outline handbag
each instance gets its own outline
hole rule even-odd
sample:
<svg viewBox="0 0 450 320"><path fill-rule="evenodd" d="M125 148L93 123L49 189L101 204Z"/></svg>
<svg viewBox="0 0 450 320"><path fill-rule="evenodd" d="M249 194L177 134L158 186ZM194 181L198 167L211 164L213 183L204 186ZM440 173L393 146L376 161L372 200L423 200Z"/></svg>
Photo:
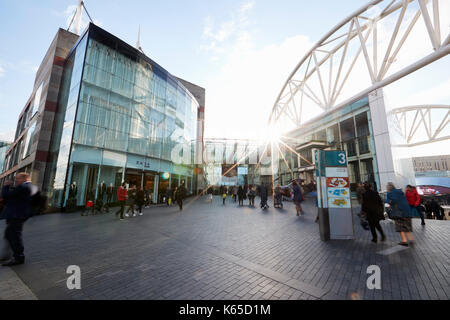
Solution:
<svg viewBox="0 0 450 320"><path fill-rule="evenodd" d="M389 219L394 220L401 218L403 216L402 213L398 207L397 203L392 206L389 207L391 208L387 211Z"/></svg>

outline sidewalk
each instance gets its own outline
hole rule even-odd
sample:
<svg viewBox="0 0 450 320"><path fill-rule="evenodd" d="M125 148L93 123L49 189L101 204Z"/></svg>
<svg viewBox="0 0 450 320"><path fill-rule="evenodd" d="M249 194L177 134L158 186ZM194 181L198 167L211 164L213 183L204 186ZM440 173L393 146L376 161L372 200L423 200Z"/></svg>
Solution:
<svg viewBox="0 0 450 320"><path fill-rule="evenodd" d="M0 300L37 300L37 298L31 291L23 282L11 268L7 267L0 267Z"/></svg>

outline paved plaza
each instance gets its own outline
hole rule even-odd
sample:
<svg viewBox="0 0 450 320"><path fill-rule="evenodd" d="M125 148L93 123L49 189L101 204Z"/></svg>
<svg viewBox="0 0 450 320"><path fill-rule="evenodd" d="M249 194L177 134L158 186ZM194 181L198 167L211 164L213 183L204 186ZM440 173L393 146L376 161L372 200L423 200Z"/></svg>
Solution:
<svg viewBox="0 0 450 320"><path fill-rule="evenodd" d="M414 219L413 223L416 245L408 248L398 246L399 238L391 221L383 221L382 225L387 234L387 242L375 244L370 241L371 235L354 219L356 239L322 242L319 237L318 224L314 222L316 211L310 199L305 204L306 216L297 217L292 203L285 203L284 210L271 208L265 212L258 208L240 207L229 198L225 207L218 196L209 204L205 197L189 200L181 213L177 207L153 207L144 211L144 216L119 220L112 214L81 216L77 214L52 214L36 217L26 223L24 233L27 260L25 265L2 269L0 275L0 299L28 298L33 299L278 299L286 300L337 299L450 299L450 252L449 248L450 222L428 220L425 227L420 226L420 220ZM368 276L366 272L368 265L377 265L381 268L382 290L370 290L365 286ZM81 267L81 290L68 290L66 284L67 277L66 270L70 264Z"/></svg>

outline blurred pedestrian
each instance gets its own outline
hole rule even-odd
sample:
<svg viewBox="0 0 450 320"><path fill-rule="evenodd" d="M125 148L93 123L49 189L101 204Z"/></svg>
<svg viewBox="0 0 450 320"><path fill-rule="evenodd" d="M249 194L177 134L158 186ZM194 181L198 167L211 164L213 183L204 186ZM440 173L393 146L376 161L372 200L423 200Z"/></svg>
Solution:
<svg viewBox="0 0 450 320"><path fill-rule="evenodd" d="M6 181L2 189L2 196L4 203L4 207L2 213L2 217L6 219L7 226L5 230L4 238L8 241L13 254L13 259L3 264L3 266L11 266L24 264L25 260L24 250L24 246L22 238L22 232L24 223L33 215L33 210L32 206L34 197L40 194L37 187L32 184L28 173L22 172L16 174L14 189L11 185L11 181Z"/></svg>
<svg viewBox="0 0 450 320"><path fill-rule="evenodd" d="M368 183L365 183L364 186L365 191L362 196L362 211L366 217L372 234L372 242L377 243L377 234L376 230L378 230L381 235L381 241L385 241L386 237L384 232L380 224L380 221L385 219L384 216L384 207L383 202L380 196L377 191L372 190L372 186Z"/></svg>
<svg viewBox="0 0 450 320"><path fill-rule="evenodd" d="M143 215L142 210L142 208L145 202L145 194L144 190L140 187L138 187L136 194L136 201L137 211L138 211L140 216L142 216Z"/></svg>
<svg viewBox="0 0 450 320"><path fill-rule="evenodd" d="M408 246L408 239L412 245L414 241L412 234L411 210L407 200L402 190L396 189L394 184L390 181L387 185L386 203L388 203L390 207L390 217L392 217L395 223L395 230L400 233L402 241L398 244L404 246Z"/></svg>
<svg viewBox="0 0 450 320"><path fill-rule="evenodd" d="M132 185L130 189L128 191L128 204L129 206L127 211L125 215L125 217L129 217L128 213L131 212L131 214L134 218L136 215L135 211L136 197L136 192L137 194L136 186L134 185Z"/></svg>
<svg viewBox="0 0 450 320"><path fill-rule="evenodd" d="M239 186L237 191L237 195L239 202L239 206L243 206L244 194L244 190L242 186Z"/></svg>
<svg viewBox="0 0 450 320"><path fill-rule="evenodd" d="M120 209L115 213L116 217L119 213L120 211L120 220L123 220L124 218L124 213L126 201L128 196L128 192L126 188L126 184L124 181L121 186L120 185L117 191L117 199L119 203Z"/></svg>
<svg viewBox="0 0 450 320"><path fill-rule="evenodd" d="M221 191L223 203L224 206L225 204L225 203L227 196L227 188L224 186L222 186Z"/></svg>
<svg viewBox="0 0 450 320"><path fill-rule="evenodd" d="M301 187L297 180L294 179L292 182L293 186L293 201L296 207L297 216L302 215L304 215L304 212L301 206L301 202L305 201L304 200L304 198Z"/></svg>
<svg viewBox="0 0 450 320"><path fill-rule="evenodd" d="M234 200L235 203L237 201L238 191L238 187L236 186L235 185L232 189L232 196Z"/></svg>
<svg viewBox="0 0 450 320"><path fill-rule="evenodd" d="M260 196L261 200L260 207L265 210L265 209L269 208L268 203L267 205L268 195L268 190L264 183L263 182L260 186Z"/></svg>
<svg viewBox="0 0 450 320"><path fill-rule="evenodd" d="M181 184L178 188L176 193L176 197L177 201L180 211L183 210L183 201L186 196L187 192L184 181L183 180Z"/></svg>
<svg viewBox="0 0 450 320"><path fill-rule="evenodd" d="M250 185L248 195L249 201L249 205L253 207L254 207L254 201L256 194L255 187L252 185Z"/></svg>
<svg viewBox="0 0 450 320"><path fill-rule="evenodd" d="M443 218L441 216L441 212L439 204L435 199L436 198L432 198L430 203L430 207L433 215L436 220L442 220Z"/></svg>
<svg viewBox="0 0 450 320"><path fill-rule="evenodd" d="M425 225L424 216L421 205L420 204L421 201L420 196L417 191L416 189L417 188L410 185L407 185L405 195L407 199L410 206L411 210L413 210L412 214L414 217L414 212L417 212L421 219L421 225Z"/></svg>

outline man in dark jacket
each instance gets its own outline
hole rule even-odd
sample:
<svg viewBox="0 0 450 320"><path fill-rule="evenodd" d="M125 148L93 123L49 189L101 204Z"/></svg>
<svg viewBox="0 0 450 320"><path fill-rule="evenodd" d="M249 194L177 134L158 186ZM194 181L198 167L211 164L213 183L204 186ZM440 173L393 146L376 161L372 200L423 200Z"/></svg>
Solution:
<svg viewBox="0 0 450 320"><path fill-rule="evenodd" d="M268 190L264 183L262 183L260 187L260 190L261 204L260 203L261 208L266 209L268 208L267 202L268 198Z"/></svg>
<svg viewBox="0 0 450 320"><path fill-rule="evenodd" d="M384 207L383 202L381 198L377 192L372 190L371 184L367 183L363 185L366 191L362 194L362 212L366 214L367 219L372 235L372 242L377 242L377 234L375 228L379 231L382 237L381 241L385 241L386 237L384 232L380 224L380 220L384 220Z"/></svg>
<svg viewBox="0 0 450 320"><path fill-rule="evenodd" d="M9 243L12 250L14 259L2 265L5 266L11 266L23 264L25 260L22 236L23 225L28 218L32 215L32 197L38 192L37 187L31 184L30 177L28 173L17 173L15 180L15 188L12 188L9 181L5 182L4 186L2 189L2 195L5 205L2 215L6 220L7 226L5 230L5 238Z"/></svg>
<svg viewBox="0 0 450 320"><path fill-rule="evenodd" d="M183 200L186 196L187 191L185 187L185 183L183 180L181 184L178 188L176 192L176 200L179 206L181 212L182 209L183 211Z"/></svg>

